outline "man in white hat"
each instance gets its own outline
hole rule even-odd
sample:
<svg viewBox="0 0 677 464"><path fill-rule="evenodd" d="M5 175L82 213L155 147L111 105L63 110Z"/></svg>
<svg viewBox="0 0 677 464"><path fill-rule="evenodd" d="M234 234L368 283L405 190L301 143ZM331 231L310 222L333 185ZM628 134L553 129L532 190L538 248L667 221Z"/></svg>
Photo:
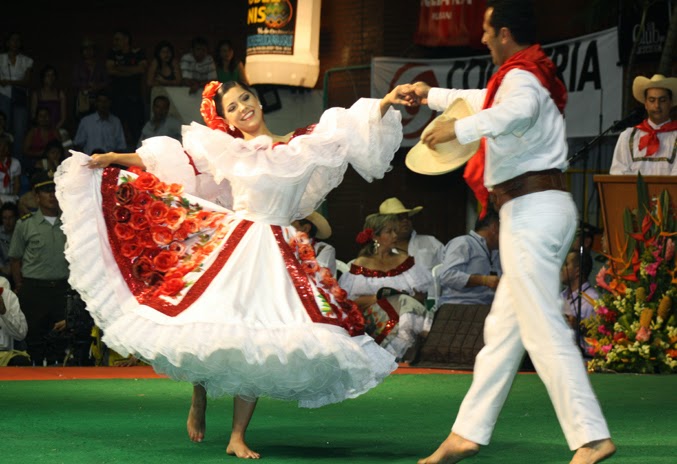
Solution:
<svg viewBox="0 0 677 464"><path fill-rule="evenodd" d="M432 268L436 265L441 263L442 255L444 244L432 235L422 235L417 233L413 227L411 217L421 211L424 208L420 205L410 209L405 207L401 201L395 197L387 199L380 204L379 209L379 214L392 214L398 217L398 226L396 248L401 250L414 257L415 262L426 269L432 274ZM431 288L428 289L428 295L432 295L433 288L431 283Z"/></svg>
<svg viewBox="0 0 677 464"><path fill-rule="evenodd" d="M677 91L677 78L667 78L659 73L650 78L639 76L633 81L633 97L643 104L649 116L639 125L628 128L620 134L615 149L610 174L617 175L637 174L639 172L643 175L677 175L677 163L675 159L677 155L677 121L671 121L670 112L676 101L674 96Z"/></svg>
<svg viewBox="0 0 677 464"><path fill-rule="evenodd" d="M464 98L473 108L474 114L461 119L438 123L421 140L431 147L457 138L462 145L484 138L480 150L467 163L464 176L484 205L489 196L482 188L491 190L500 218L500 256L503 273L484 328L484 346L475 359L472 384L460 407L450 434L432 455L420 460L419 464L456 463L479 452L481 446L489 443L498 417L526 350L547 389L569 447L576 452L569 464L594 464L606 459L616 451L571 329L562 316L562 302L559 290L559 273L575 234L577 219L576 205L566 187L563 171L567 169L567 146L563 112L567 98L566 88L557 75L557 68L535 41L533 0L488 0L484 16L482 41L489 49L493 63L498 66L485 89L464 90L433 88L421 81L411 85L411 98L440 111L458 98Z"/></svg>
<svg viewBox="0 0 677 464"><path fill-rule="evenodd" d="M298 230L306 233L309 237L314 247L317 262L320 266L328 268L336 276L336 249L331 245L322 241L330 237L332 233L331 227L326 218L319 213L315 211L305 218L293 222L292 225Z"/></svg>

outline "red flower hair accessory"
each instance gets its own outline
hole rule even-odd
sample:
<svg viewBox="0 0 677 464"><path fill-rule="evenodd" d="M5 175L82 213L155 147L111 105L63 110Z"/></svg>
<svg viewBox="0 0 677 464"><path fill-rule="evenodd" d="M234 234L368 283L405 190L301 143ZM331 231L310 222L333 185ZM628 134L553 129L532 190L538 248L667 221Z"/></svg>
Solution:
<svg viewBox="0 0 677 464"><path fill-rule="evenodd" d="M217 114L214 98L216 94L223 84L217 81L211 81L205 85L202 95L202 101L200 107L200 112L206 125L211 129L223 131L234 137L243 138L243 135L240 130L235 128L231 129L229 125L226 123L225 119Z"/></svg>
<svg viewBox="0 0 677 464"><path fill-rule="evenodd" d="M367 228L360 232L359 232L356 238L356 242L361 245L365 245L366 244L373 239L374 235L373 230L372 228Z"/></svg>

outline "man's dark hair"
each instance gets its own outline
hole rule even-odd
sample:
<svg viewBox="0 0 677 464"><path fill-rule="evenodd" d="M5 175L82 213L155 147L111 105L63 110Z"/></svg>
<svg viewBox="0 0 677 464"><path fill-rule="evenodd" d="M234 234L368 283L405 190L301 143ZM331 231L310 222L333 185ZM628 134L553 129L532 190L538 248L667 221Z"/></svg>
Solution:
<svg viewBox="0 0 677 464"><path fill-rule="evenodd" d="M154 104L158 101L165 101L169 106L170 104L170 100L167 96L163 95L157 95L153 100L153 104Z"/></svg>
<svg viewBox="0 0 677 464"><path fill-rule="evenodd" d="M19 212L17 204L13 202L4 202L0 207L0 215L1 215L3 211L10 211L14 212L16 218L18 218L19 214Z"/></svg>
<svg viewBox="0 0 677 464"><path fill-rule="evenodd" d="M499 221L499 215L493 207L489 206L488 207L486 214L483 219L477 218L474 229L476 232L483 229L487 228L494 223Z"/></svg>
<svg viewBox="0 0 677 464"><path fill-rule="evenodd" d="M494 8L490 18L490 25L495 29L496 35L504 27L509 29L516 43L520 45L530 45L536 42L535 35L535 18L532 0L487 0L487 8Z"/></svg>
<svg viewBox="0 0 677 464"><path fill-rule="evenodd" d="M312 222L306 219L299 219L298 221L301 226L308 225L310 225L310 229L308 233L309 238L314 238L317 234L318 229L317 228Z"/></svg>
<svg viewBox="0 0 677 464"><path fill-rule="evenodd" d="M191 41L191 48L202 45L208 48L208 43L207 39L201 36L195 36Z"/></svg>
<svg viewBox="0 0 677 464"><path fill-rule="evenodd" d="M573 253L576 255L575 262L576 267L580 267L580 273L584 281L587 281L592 270L593 262L591 254L589 250L583 248L582 254L578 251L572 251L569 253Z"/></svg>

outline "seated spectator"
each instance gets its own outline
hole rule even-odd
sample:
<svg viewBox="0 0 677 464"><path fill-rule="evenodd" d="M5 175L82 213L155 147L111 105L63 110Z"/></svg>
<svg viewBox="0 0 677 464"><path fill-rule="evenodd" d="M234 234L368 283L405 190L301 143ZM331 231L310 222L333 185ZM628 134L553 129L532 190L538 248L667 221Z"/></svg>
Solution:
<svg viewBox="0 0 677 464"><path fill-rule="evenodd" d="M43 107L48 108L50 117L50 125L58 130L62 129L66 119L66 96L64 91L57 86L57 72L55 66L47 65L40 71L40 87L31 94L31 117L37 119L37 109Z"/></svg>
<svg viewBox="0 0 677 464"><path fill-rule="evenodd" d="M583 249L582 253L578 251L569 251L560 273L560 281L565 287L561 295L564 303L564 314L569 324L573 328L584 355L588 355L589 346L585 340L586 330L582 322L594 315L594 301L599 298L599 294L591 285L588 280L592 267L592 258L588 250Z"/></svg>
<svg viewBox="0 0 677 464"><path fill-rule="evenodd" d="M28 132L24 140L23 150L24 160L24 167L28 170L34 169L41 159L47 145L51 141L55 140L62 142L61 136L58 130L53 126L51 121L50 110L44 106L37 109L35 120L35 125Z"/></svg>
<svg viewBox="0 0 677 464"><path fill-rule="evenodd" d="M2 203L9 201L16 202L20 191L21 184L20 180L21 172L21 164L18 159L11 156L11 152L12 144L8 138L0 136L0 199Z"/></svg>
<svg viewBox="0 0 677 464"><path fill-rule="evenodd" d="M24 340L27 334L27 324L25 316L20 307L18 298L11 290L9 281L3 277L0 278L0 367L9 366L31 366L31 360L27 352L15 349L15 342Z"/></svg>
<svg viewBox="0 0 677 464"><path fill-rule="evenodd" d="M66 151L62 144L57 141L51 141L46 147L42 159L38 161L37 167L42 170L50 172L53 174L61 163L66 157Z"/></svg>
<svg viewBox="0 0 677 464"><path fill-rule="evenodd" d="M438 301L438 306L449 304L491 305L500 279L501 271L499 253L499 216L493 209L489 209L483 219L478 219L473 230L468 234L454 238L446 245L443 251L443 261L438 273L438 277L441 291Z"/></svg>
<svg viewBox="0 0 677 464"><path fill-rule="evenodd" d="M103 92L97 96L96 103L96 112L82 118L79 124L74 141L75 148L89 155L93 154L95 149L103 150L104 152L121 151L125 151L126 143L123 128L119 118L110 113L111 105L111 99L107 93Z"/></svg>
<svg viewBox="0 0 677 464"><path fill-rule="evenodd" d="M230 40L222 40L217 45L215 59L217 74L217 81L224 82L232 81L239 82L249 85L249 82L246 73L244 63L235 57L234 49Z"/></svg>
<svg viewBox="0 0 677 464"><path fill-rule="evenodd" d="M415 358L417 342L426 336L432 324L431 314L424 305L426 291L430 284L430 273L416 263L414 258L401 251L397 254L393 251L397 238L398 218L394 215L373 214L367 217L363 231L358 234L357 242L363 246L358 256L351 265L350 272L340 275L339 284L362 311L365 318L366 332L399 360L409 361Z"/></svg>
<svg viewBox="0 0 677 464"><path fill-rule="evenodd" d="M167 41L161 41L156 45L153 58L150 63L147 74L147 83L148 87L159 86L176 86L182 84L182 76L180 67L175 55L173 45Z"/></svg>
<svg viewBox="0 0 677 464"><path fill-rule="evenodd" d="M60 335L66 327L65 313L69 271L65 255L65 236L63 232L58 201L55 194L55 185L52 177L46 171L39 171L31 178L39 208L35 213L20 218L15 228L10 245L9 254L13 280L20 303L27 320L28 332L26 339L27 349L34 364L40 365L47 364L51 365L64 362L67 340Z"/></svg>
<svg viewBox="0 0 677 464"><path fill-rule="evenodd" d="M397 232L398 236L396 241L395 248L413 257L419 265L428 271L431 277L431 286L427 292L432 294L433 290L432 283L432 268L441 262L441 258L440 254L444 246L438 239L430 235L421 235L417 234L413 227L411 217L419 213L424 208L421 206L417 206L411 209L405 207L399 199L394 197L383 201L379 207L379 214L391 214L396 215L399 221Z"/></svg>
<svg viewBox="0 0 677 464"><path fill-rule="evenodd" d="M75 93L75 118L77 122L83 117L95 111L96 96L108 86L110 82L105 66L104 61L96 56L95 44L92 40L85 38L81 45L81 56L79 61L74 65L73 72L72 83Z"/></svg>
<svg viewBox="0 0 677 464"><path fill-rule="evenodd" d="M216 66L213 57L209 54L207 41L202 37L195 37L191 43L191 51L182 56L180 62L180 68L183 80L183 85L188 86L190 95L202 90L209 81L217 80Z"/></svg>
<svg viewBox="0 0 677 464"><path fill-rule="evenodd" d="M291 224L298 230L306 233L312 242L315 252L317 262L322 267L328 268L332 273L332 275L336 275L336 252L334 246L322 241L330 237L332 233L331 227L325 217L318 212L314 212L305 218L295 221Z"/></svg>
<svg viewBox="0 0 677 464"><path fill-rule="evenodd" d="M22 37L20 33L11 30L7 36L5 53L0 53L0 111L4 112L8 119L8 129L14 136L14 143L13 152L18 154L21 150L23 141L27 132L29 120L29 105L28 90L30 86L34 60L22 53Z"/></svg>
<svg viewBox="0 0 677 464"><path fill-rule="evenodd" d="M181 142L181 123L175 118L169 114L170 108L170 101L165 95L159 95L154 98L153 102L151 119L146 123L142 129L140 138L137 146L141 146L141 142L148 138L158 136L167 136L175 139Z"/></svg>
<svg viewBox="0 0 677 464"><path fill-rule="evenodd" d="M9 248L11 240L16 224L18 217L18 209L16 204L11 202L4 202L0 208L0 217L1 221L0 226L0 275L11 280L11 270L9 256Z"/></svg>

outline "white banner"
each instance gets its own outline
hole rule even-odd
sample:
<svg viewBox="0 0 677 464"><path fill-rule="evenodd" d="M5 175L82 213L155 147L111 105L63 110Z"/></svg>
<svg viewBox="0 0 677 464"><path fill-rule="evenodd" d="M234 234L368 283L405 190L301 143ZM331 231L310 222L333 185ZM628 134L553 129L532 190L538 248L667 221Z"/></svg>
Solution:
<svg viewBox="0 0 677 464"><path fill-rule="evenodd" d="M568 91L568 103L565 110L568 137L588 137L597 135L621 118L622 104L622 68L618 63L618 42L617 29L613 28L601 32L566 41L542 46L545 52L555 63ZM423 81L432 86L463 89L485 88L489 78L496 69L488 55L453 59L431 60L415 60L403 58L376 57L372 59L371 93L374 98L380 98L396 85ZM404 132L403 147L413 146L418 140L423 129L437 114L424 106L418 108L402 108Z"/></svg>

